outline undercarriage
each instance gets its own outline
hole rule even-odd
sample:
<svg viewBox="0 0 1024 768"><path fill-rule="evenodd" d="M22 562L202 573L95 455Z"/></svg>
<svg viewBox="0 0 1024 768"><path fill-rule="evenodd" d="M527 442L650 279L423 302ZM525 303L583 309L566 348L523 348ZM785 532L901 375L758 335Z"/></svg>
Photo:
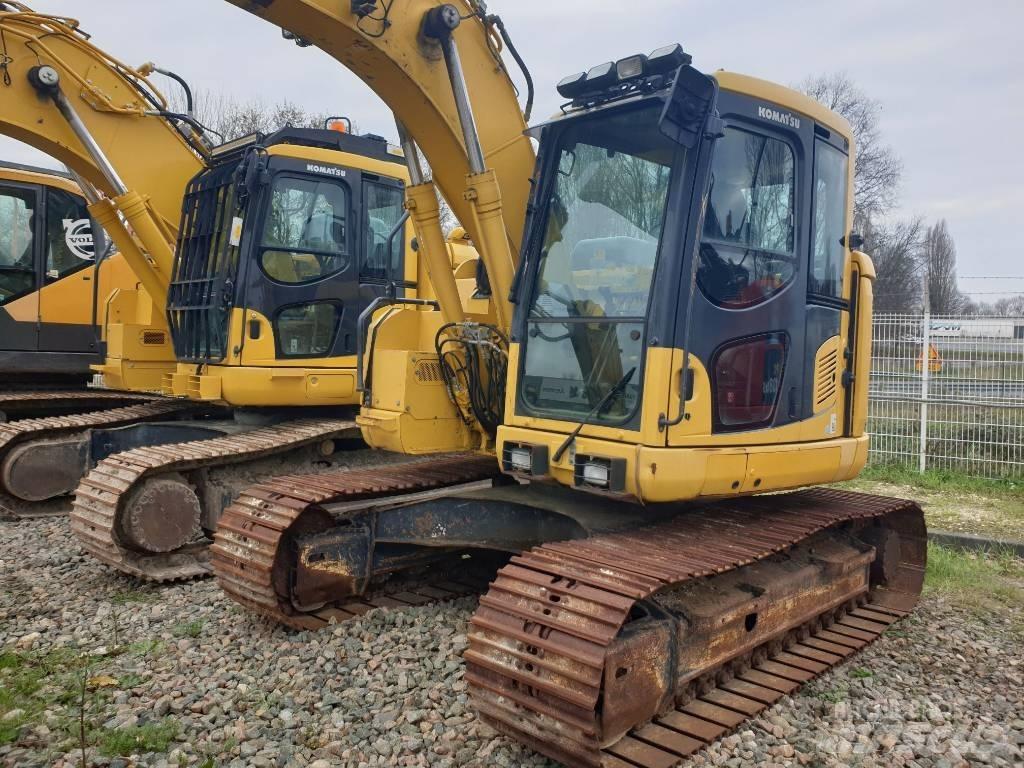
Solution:
<svg viewBox="0 0 1024 768"><path fill-rule="evenodd" d="M471 694L480 713L491 725L555 759L573 766L669 766L876 638L886 626L913 608L922 587L927 543L921 509L911 502L821 488L697 505L636 506L551 486L502 484L487 459L457 456L387 468L279 478L245 491L225 513L215 539L213 567L221 585L235 601L296 629L316 629L359 613L381 584L413 569L430 585L432 563L448 580L460 573L459 555L482 550L503 553L507 561L480 600L465 657Z"/></svg>

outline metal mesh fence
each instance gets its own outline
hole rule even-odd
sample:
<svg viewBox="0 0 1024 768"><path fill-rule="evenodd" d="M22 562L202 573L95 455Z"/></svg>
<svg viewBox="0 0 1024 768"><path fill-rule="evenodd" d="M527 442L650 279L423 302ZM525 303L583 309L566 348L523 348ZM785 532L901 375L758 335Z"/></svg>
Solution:
<svg viewBox="0 0 1024 768"><path fill-rule="evenodd" d="M916 468L953 469L980 477L1024 479L1024 318L969 318L911 315L875 315L869 413L870 457L872 464L891 463Z"/></svg>

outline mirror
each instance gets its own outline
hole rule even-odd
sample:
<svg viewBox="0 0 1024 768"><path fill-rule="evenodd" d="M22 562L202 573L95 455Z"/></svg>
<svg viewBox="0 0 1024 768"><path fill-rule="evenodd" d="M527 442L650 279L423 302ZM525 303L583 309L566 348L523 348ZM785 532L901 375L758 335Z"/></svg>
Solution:
<svg viewBox="0 0 1024 768"><path fill-rule="evenodd" d="M695 148L702 137L707 119L714 109L717 99L718 85L714 79L701 73L689 66L684 66L679 69L659 122L660 131L670 139L687 148Z"/></svg>

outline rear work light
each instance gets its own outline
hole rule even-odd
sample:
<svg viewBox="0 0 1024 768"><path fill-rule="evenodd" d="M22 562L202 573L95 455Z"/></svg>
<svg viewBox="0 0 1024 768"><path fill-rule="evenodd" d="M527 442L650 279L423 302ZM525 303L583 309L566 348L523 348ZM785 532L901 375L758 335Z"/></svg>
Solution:
<svg viewBox="0 0 1024 768"><path fill-rule="evenodd" d="M574 463L574 483L575 487L585 490L607 491L613 493L625 493L626 460L622 458L610 458L577 454Z"/></svg>
<svg viewBox="0 0 1024 768"><path fill-rule="evenodd" d="M505 443L502 452L502 469L506 472L533 477L539 477L547 474L549 466L548 450L547 446L518 443Z"/></svg>

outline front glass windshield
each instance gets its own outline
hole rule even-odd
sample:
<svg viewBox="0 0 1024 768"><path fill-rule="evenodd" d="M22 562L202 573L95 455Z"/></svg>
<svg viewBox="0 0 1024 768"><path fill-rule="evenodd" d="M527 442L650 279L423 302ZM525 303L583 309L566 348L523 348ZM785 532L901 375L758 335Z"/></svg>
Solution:
<svg viewBox="0 0 1024 768"><path fill-rule="evenodd" d="M268 276L283 283L301 283L321 279L344 269L349 263L347 240L347 225L349 210L349 197L347 188L341 181L280 176L274 182L267 219L263 230L261 263Z"/></svg>
<svg viewBox="0 0 1024 768"><path fill-rule="evenodd" d="M580 419L592 410L633 370L629 383L591 421L620 422L634 411L639 400L646 313L664 219L672 166L680 149L658 131L659 109L653 107L577 123L562 134L555 186L549 198L537 287L530 306L522 392L524 402L533 410L561 418Z"/></svg>

